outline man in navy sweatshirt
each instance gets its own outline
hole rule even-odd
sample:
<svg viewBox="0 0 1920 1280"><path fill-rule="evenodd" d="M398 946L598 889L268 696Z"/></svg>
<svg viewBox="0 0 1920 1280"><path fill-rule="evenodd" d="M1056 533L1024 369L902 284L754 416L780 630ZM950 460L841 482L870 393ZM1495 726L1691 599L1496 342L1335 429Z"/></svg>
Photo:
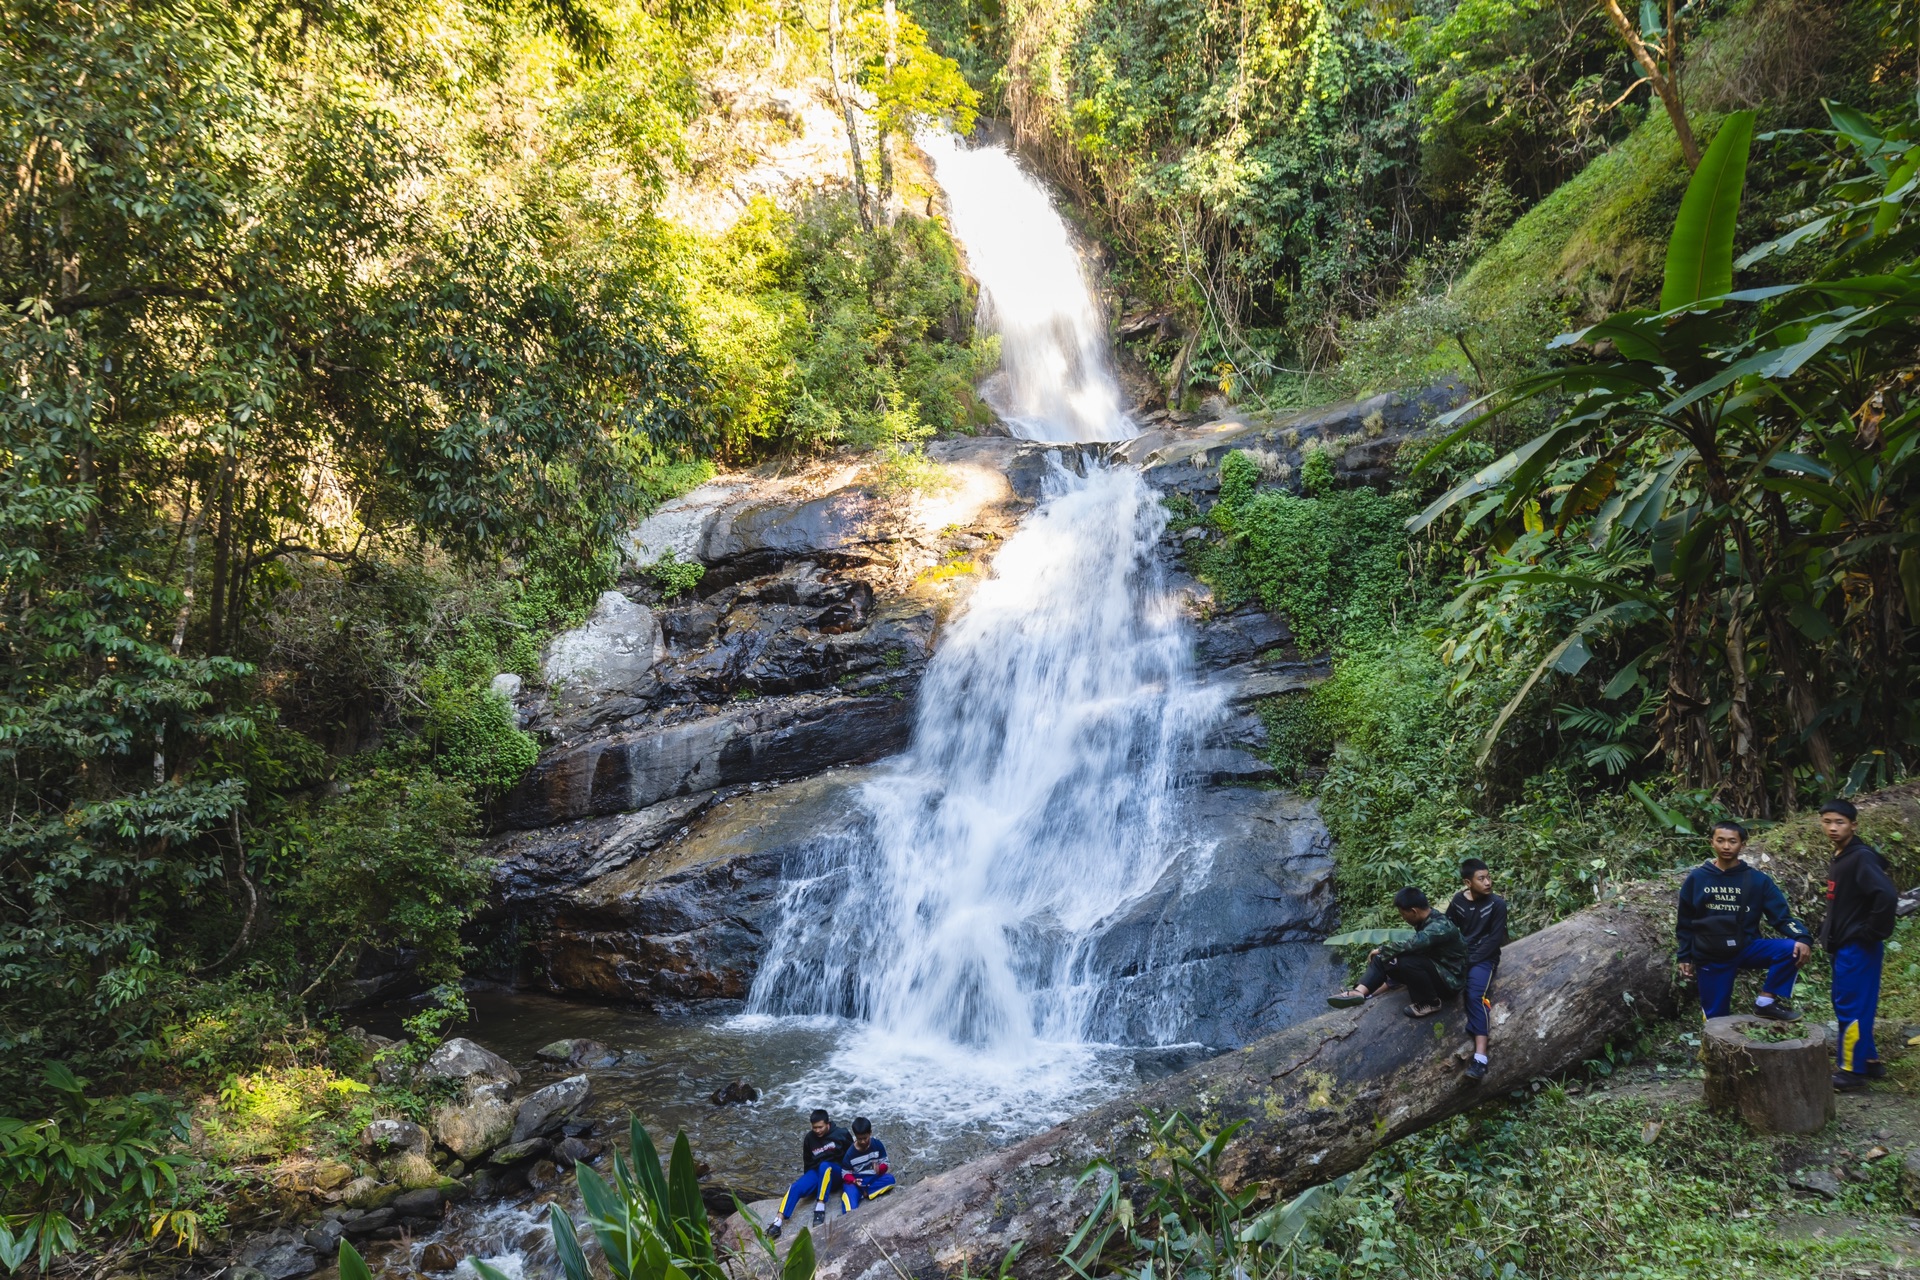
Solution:
<svg viewBox="0 0 1920 1280"><path fill-rule="evenodd" d="M1765 968L1768 972L1753 1012L1758 1016L1789 1022L1799 1017L1790 1002L1799 967L1811 956L1810 933L1802 922L1792 916L1784 895L1771 877L1740 859L1748 834L1738 822L1725 821L1715 824L1711 839L1713 858L1689 872L1678 893L1677 932L1679 969L1684 977L1697 978L1700 1003L1706 1019L1729 1014L1733 984L1739 970ZM1759 925L1764 917L1782 937L1761 938Z"/></svg>
<svg viewBox="0 0 1920 1280"><path fill-rule="evenodd" d="M1852 803L1836 798L1822 807L1821 824L1834 850L1828 873L1827 906L1819 938L1832 963L1831 996L1839 1029L1833 1085L1837 1090L1850 1091L1865 1087L1868 1079L1885 1075L1872 1037L1879 996L1884 943L1893 933L1898 897L1885 858L1857 835L1857 809Z"/></svg>
<svg viewBox="0 0 1920 1280"><path fill-rule="evenodd" d="M844 1158L843 1182L851 1194L853 1206L888 1194L897 1184L890 1170L885 1144L873 1135L871 1123L866 1117L858 1117L852 1123L852 1145Z"/></svg>
<svg viewBox="0 0 1920 1280"><path fill-rule="evenodd" d="M1464 988L1467 1030L1474 1038L1474 1052L1465 1072L1469 1079L1483 1079L1488 1069L1489 1016L1491 1012L1490 990L1498 969L1501 950L1507 938L1507 903L1493 891L1492 874L1483 860L1469 857L1460 865L1460 876L1465 886L1452 900L1444 913L1459 928L1467 948L1467 967Z"/></svg>

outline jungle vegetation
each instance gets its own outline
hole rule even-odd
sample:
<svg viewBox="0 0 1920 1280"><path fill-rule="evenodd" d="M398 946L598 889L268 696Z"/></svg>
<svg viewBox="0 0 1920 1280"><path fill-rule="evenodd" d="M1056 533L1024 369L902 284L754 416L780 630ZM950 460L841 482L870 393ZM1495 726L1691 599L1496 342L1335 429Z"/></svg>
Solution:
<svg viewBox="0 0 1920 1280"><path fill-rule="evenodd" d="M1571 0L499 0L11 0L0 40L0 353L0 1030L0 1267L177 1265L210 1243L276 1152L344 1142L376 1113L424 1116L432 1100L384 1083L332 1015L363 958L411 956L438 988L403 1056L456 1017L487 868L475 852L486 809L535 758L492 678L534 672L545 637L580 618L616 572L615 532L719 467L839 451L909 484L919 442L984 422L972 385L993 364L954 245L916 200L911 133L934 120L1004 119L1102 254L1119 313L1168 317L1127 351L1176 410L1215 393L1261 410L1458 375L1477 398L1381 492L1339 486L1323 456L1286 487L1231 459L1194 563L1222 601L1261 599L1335 663L1325 686L1265 706L1276 765L1316 796L1341 845L1340 886L1354 922L1402 882L1444 890L1459 855L1487 856L1530 926L1591 901L1596 883L1670 867L1714 816L1784 820L1818 794L1895 782L1912 768L1920 493L1915 487L1915 13L1911 4L1718 0L1629 8ZM1268 1264L1320 1275L1511 1275L1684 1274L1714 1203L1764 1203L1772 1184L1724 1173L1746 1148L1717 1130L1686 1151L1624 1146L1641 1112L1574 1113L1552 1092L1535 1109L1457 1123L1381 1158ZM842 184L783 207L763 199L717 230L672 203L738 145L728 86L752 77L823 83L865 148ZM1615 1207L1575 1232L1547 1201L1557 1178ZM1688 1210L1606 1197L1651 1177ZM1736 1241L1742 1267L1781 1263L1760 1238ZM1191 1204L1167 1209L1198 1240Z"/></svg>

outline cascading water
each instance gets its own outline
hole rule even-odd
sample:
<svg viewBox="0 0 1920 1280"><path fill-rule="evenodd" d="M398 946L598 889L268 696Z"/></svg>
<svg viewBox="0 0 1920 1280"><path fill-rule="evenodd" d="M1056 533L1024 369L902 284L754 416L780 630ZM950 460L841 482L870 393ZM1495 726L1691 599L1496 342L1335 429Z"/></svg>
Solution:
<svg viewBox="0 0 1920 1280"><path fill-rule="evenodd" d="M968 148L953 135L926 135L920 140L947 198L953 234L966 250L969 266L980 287L977 323L1001 338L1002 369L981 388L988 402L1021 437L1050 441L1112 441L1133 435L1109 360L1107 326L1093 299L1067 228L1043 186L1025 173L1005 147Z"/></svg>
<svg viewBox="0 0 1920 1280"><path fill-rule="evenodd" d="M1081 474L1056 459L1042 506L996 556L994 572L944 639L920 690L913 747L860 790L863 813L849 832L819 841L788 875L780 924L748 1001L749 1015L836 1015L865 1025L832 1065L802 1087L841 1095L858 1080L897 1109L913 1095L956 1120L1034 1120L1098 1084L1100 1055L1087 1046L1119 1038L1097 942L1123 909L1162 882L1177 858L1206 859L1178 830L1180 770L1219 714L1219 702L1190 673L1191 635L1155 561L1165 513L1136 470L1088 462ZM1040 186L997 146L968 150L951 138L926 143L981 292L981 323L999 334L1005 372L995 405L1020 436L1049 441L1111 440L1132 434L1106 352L1106 335L1063 223ZM1145 1019L1177 1039L1178 1013Z"/></svg>

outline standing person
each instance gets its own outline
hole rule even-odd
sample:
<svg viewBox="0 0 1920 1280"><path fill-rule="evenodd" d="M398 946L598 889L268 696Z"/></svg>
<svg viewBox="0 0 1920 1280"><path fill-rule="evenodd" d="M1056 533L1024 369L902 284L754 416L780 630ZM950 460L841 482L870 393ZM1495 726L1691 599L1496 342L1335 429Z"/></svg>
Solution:
<svg viewBox="0 0 1920 1280"><path fill-rule="evenodd" d="M786 1218L809 1197L814 1197L813 1226L824 1225L829 1195L840 1195L843 1211L851 1210L852 1202L842 1185L841 1166L847 1151L853 1147L853 1136L844 1128L833 1125L827 1110L817 1109L811 1113L809 1130L802 1138L803 1173L790 1187L768 1226L768 1236L778 1237Z"/></svg>
<svg viewBox="0 0 1920 1280"><path fill-rule="evenodd" d="M1466 887L1454 896L1444 914L1460 930L1466 949L1465 1003L1467 1029L1474 1039L1474 1052L1465 1074L1477 1081L1487 1074L1491 1003L1489 994L1507 935L1507 905L1504 898L1494 892L1491 874L1485 862L1475 857L1462 861L1459 874Z"/></svg>
<svg viewBox="0 0 1920 1280"><path fill-rule="evenodd" d="M1794 1022L1801 1016L1790 1004L1799 969L1811 956L1811 934L1803 923L1792 915L1786 898L1771 877L1741 859L1748 833L1738 822L1716 822L1711 834L1711 858L1689 872L1679 889L1676 922L1678 968L1684 978L1697 979L1699 1000L1705 1019L1729 1014L1734 981L1741 968L1768 970L1753 1011L1756 1016ZM1763 917L1781 936L1762 939L1759 929Z"/></svg>
<svg viewBox="0 0 1920 1280"><path fill-rule="evenodd" d="M1459 928L1444 915L1435 914L1422 890L1409 886L1395 892L1394 905L1404 921L1415 930L1413 937L1384 945L1370 952L1369 963L1359 985L1328 999L1336 1007L1350 1007L1380 993L1391 981L1406 986L1411 1000L1404 1013L1411 1018L1426 1018L1440 1011L1446 999L1459 990L1465 975L1467 950Z"/></svg>
<svg viewBox="0 0 1920 1280"><path fill-rule="evenodd" d="M1831 997L1839 1028L1833 1084L1837 1090L1850 1091L1865 1087L1868 1079L1885 1075L1872 1037L1879 996L1884 943L1893 931L1898 896L1884 856L1857 836L1857 807L1838 798L1821 807L1821 825L1835 852L1828 870L1827 907L1820 934L1821 943L1832 959Z"/></svg>
<svg viewBox="0 0 1920 1280"><path fill-rule="evenodd" d="M856 1208L860 1203L886 1194L897 1184L890 1172L885 1144L873 1136L871 1122L865 1117L858 1117L852 1123L852 1145L844 1159L843 1183L852 1193L851 1205Z"/></svg>

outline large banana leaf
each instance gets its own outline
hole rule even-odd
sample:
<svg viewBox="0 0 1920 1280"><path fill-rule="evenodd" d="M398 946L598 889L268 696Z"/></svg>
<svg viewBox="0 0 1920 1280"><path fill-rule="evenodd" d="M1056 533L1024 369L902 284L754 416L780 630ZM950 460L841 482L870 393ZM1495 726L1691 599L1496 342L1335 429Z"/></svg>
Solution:
<svg viewBox="0 0 1920 1280"><path fill-rule="evenodd" d="M1337 934L1323 939L1323 945L1334 946L1357 945L1379 945L1408 940L1418 932L1411 928L1367 928Z"/></svg>
<svg viewBox="0 0 1920 1280"><path fill-rule="evenodd" d="M1567 661L1577 647L1585 650L1587 634L1611 624L1629 622L1655 615L1656 611L1638 599L1627 599L1610 605L1589 615L1576 624L1567 636L1541 659L1521 687L1502 709L1486 736L1477 763L1484 765L1508 722L1546 671Z"/></svg>
<svg viewBox="0 0 1920 1280"><path fill-rule="evenodd" d="M1734 233L1753 134L1754 111L1741 111L1728 116L1688 184L1669 244L1660 306L1670 312L1732 291Z"/></svg>

